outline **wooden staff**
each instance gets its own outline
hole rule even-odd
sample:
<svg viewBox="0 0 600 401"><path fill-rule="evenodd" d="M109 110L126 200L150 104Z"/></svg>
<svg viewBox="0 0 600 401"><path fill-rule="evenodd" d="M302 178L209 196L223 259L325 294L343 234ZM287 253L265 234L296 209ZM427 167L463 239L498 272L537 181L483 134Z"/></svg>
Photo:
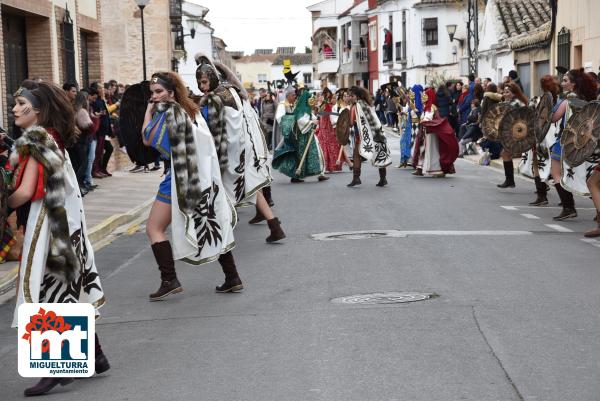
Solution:
<svg viewBox="0 0 600 401"><path fill-rule="evenodd" d="M307 143L307 145L304 152L298 167L295 172L295 176L300 176L300 173L307 156L309 148L312 142L314 135L314 129L313 129Z"/></svg>

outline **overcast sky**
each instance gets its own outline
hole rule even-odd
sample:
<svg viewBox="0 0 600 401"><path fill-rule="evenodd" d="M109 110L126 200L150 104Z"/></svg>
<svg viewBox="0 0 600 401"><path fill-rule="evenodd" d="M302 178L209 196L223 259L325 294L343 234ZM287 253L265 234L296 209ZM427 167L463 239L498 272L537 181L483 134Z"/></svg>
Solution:
<svg viewBox="0 0 600 401"><path fill-rule="evenodd" d="M303 52L306 46L310 47L311 28L311 14L305 7L319 2L319 0L187 0L210 8L206 18L215 30L214 34L224 40L229 51L243 50L246 55L253 53L255 48L274 48L285 46L296 46L296 52Z"/></svg>

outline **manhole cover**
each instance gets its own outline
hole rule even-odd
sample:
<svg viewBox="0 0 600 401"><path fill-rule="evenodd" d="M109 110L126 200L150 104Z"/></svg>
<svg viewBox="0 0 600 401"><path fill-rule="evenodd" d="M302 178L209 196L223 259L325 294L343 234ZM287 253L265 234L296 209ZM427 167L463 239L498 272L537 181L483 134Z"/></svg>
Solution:
<svg viewBox="0 0 600 401"><path fill-rule="evenodd" d="M376 293L356 295L331 299L332 302L338 304L387 304L404 303L421 301L437 297L437 295L432 293L406 292L384 292L382 293Z"/></svg>
<svg viewBox="0 0 600 401"><path fill-rule="evenodd" d="M394 237L399 238L406 237L405 233L401 233L396 230L375 230L371 231L357 231L339 232L327 233L315 234L311 236L315 240L325 241L334 240L354 240L375 238Z"/></svg>

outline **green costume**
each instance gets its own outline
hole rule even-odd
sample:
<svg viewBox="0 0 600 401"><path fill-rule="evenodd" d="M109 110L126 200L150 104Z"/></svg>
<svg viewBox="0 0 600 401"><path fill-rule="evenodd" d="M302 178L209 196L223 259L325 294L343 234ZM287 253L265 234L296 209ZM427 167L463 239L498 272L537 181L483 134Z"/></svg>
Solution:
<svg viewBox="0 0 600 401"><path fill-rule="evenodd" d="M311 111L308 101L310 95L308 92L304 92L297 101L297 105L292 113L288 113L281 118L280 124L283 141L279 147L275 150L272 163L273 168L277 169L283 174L292 178L304 178L310 176L320 175L323 170L323 160L316 136L314 136L315 127L311 120ZM309 146L306 158L298 175L295 173L307 146Z"/></svg>

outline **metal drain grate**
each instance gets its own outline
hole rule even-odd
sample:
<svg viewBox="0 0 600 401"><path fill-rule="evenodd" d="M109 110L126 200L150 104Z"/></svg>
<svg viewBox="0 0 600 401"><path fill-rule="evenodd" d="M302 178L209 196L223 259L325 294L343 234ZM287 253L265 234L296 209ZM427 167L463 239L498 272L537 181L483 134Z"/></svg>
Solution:
<svg viewBox="0 0 600 401"><path fill-rule="evenodd" d="M331 302L337 304L364 304L368 305L377 304L388 304L405 303L421 301L434 298L439 295L432 293L406 292L383 292L381 293L362 294L336 298L332 299Z"/></svg>

